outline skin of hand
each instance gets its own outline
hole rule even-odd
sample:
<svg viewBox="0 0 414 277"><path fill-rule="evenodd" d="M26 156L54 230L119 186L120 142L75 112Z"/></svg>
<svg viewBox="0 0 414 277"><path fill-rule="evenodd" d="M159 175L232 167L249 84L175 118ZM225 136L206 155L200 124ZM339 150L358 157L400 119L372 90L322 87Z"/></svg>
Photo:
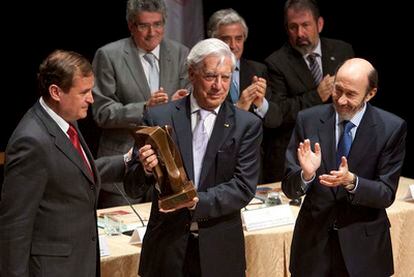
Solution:
<svg viewBox="0 0 414 277"><path fill-rule="evenodd" d="M151 145L145 145L138 150L139 154L139 159L144 168L144 169L147 173L151 173L153 169L158 163L158 159L156 153L152 148ZM174 209L165 210L160 208L159 211L164 213L168 213L173 212L179 209L186 208L190 208L188 209L194 210L199 200L199 198L198 197L194 197L191 201L181 204Z"/></svg>
<svg viewBox="0 0 414 277"><path fill-rule="evenodd" d="M267 83L265 79L260 77L254 76L253 79L253 83L256 84L256 99L253 101L253 105L254 103L256 107L261 107L263 103L263 99L264 99L267 86Z"/></svg>
<svg viewBox="0 0 414 277"><path fill-rule="evenodd" d="M330 76L328 73L322 80L319 85L317 89L317 91L322 101L322 102L326 102L331 97L334 87L334 76Z"/></svg>
<svg viewBox="0 0 414 277"><path fill-rule="evenodd" d="M304 142L301 142L297 150L298 159L303 172L303 177L306 181L311 179L315 174L318 168L320 167L321 163L321 149L319 143L315 143L315 152L313 152L310 145L310 140L305 138Z"/></svg>
<svg viewBox="0 0 414 277"><path fill-rule="evenodd" d="M146 106L150 107L153 106L160 104L167 103L168 101L168 97L167 93L165 93L163 88L161 86L160 90L152 94L149 100L147 101Z"/></svg>
<svg viewBox="0 0 414 277"><path fill-rule="evenodd" d="M354 174L349 171L346 157L343 156L341 159L341 163L338 170L334 170L330 171L330 174L324 174L319 176L320 183L323 185L330 187L336 187L342 185L350 184L353 180L354 178Z"/></svg>
<svg viewBox="0 0 414 277"><path fill-rule="evenodd" d="M178 90L172 95L171 100L173 101L178 100L187 96L189 93L187 89L180 89Z"/></svg>
<svg viewBox="0 0 414 277"><path fill-rule="evenodd" d="M144 169L147 173L151 173L153 169L158 163L158 159L156 153L152 148L151 145L147 144L148 145L145 145L138 150L139 154L139 159L144 168Z"/></svg>
<svg viewBox="0 0 414 277"><path fill-rule="evenodd" d="M185 208L189 208L187 209L193 210L195 209L197 202L198 204L199 199L198 197L194 197L191 201L178 205L175 209L171 209L165 210L161 208L159 210L160 212L167 213L173 212L180 209ZM160 202L159 205L160 207Z"/></svg>
<svg viewBox="0 0 414 277"><path fill-rule="evenodd" d="M254 76L252 82L252 84L245 89L243 90L237 103L236 106L241 109L248 111L250 107L253 103L258 107L261 107L265 93L266 89L266 81L265 79Z"/></svg>

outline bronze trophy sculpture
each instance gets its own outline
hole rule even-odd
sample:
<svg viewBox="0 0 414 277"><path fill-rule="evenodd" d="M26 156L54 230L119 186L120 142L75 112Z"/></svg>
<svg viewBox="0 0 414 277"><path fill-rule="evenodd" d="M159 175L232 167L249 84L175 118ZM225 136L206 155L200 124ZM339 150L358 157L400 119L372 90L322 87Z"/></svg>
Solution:
<svg viewBox="0 0 414 277"><path fill-rule="evenodd" d="M156 187L160 194L160 208L167 210L176 208L180 204L191 201L195 197L198 195L192 181L188 179L187 175L184 169L180 153L177 148L171 137L172 128L168 125L161 127L157 126L151 127L142 126L135 130L133 134L136 146L140 148L146 144L150 144L157 153L159 164L154 168L153 173L157 182Z"/></svg>

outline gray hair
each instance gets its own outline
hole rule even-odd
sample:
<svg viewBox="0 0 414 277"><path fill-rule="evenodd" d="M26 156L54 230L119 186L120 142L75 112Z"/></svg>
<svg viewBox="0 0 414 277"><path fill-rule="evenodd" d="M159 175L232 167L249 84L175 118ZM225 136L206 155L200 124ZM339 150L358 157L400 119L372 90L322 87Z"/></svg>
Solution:
<svg viewBox="0 0 414 277"><path fill-rule="evenodd" d="M126 13L126 18L127 22L131 22L135 23L136 18L137 14L141 13L142 12L156 12L161 13L163 18L163 22L165 23L167 18L167 9L164 1L162 0L128 0L127 4Z"/></svg>
<svg viewBox="0 0 414 277"><path fill-rule="evenodd" d="M244 31L244 40L246 40L248 35L248 28L246 24L244 19L234 10L230 8L228 9L224 9L216 11L210 18L207 25L207 33L208 37L218 38L217 37L217 32L220 26L239 23L243 27Z"/></svg>
<svg viewBox="0 0 414 277"><path fill-rule="evenodd" d="M221 40L214 38L209 38L199 42L193 47L188 55L187 60L187 66L192 68L197 69L201 68L204 59L208 56L215 56L220 58L220 64L224 63L223 62L226 57L230 58L232 63L232 70L233 72L236 64L236 58L230 49L228 45Z"/></svg>

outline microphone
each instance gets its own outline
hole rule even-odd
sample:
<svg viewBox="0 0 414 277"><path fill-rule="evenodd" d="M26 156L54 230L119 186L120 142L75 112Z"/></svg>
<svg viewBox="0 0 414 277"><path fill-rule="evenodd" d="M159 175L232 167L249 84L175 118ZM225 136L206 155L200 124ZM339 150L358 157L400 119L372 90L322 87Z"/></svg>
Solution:
<svg viewBox="0 0 414 277"><path fill-rule="evenodd" d="M142 227L144 227L146 226L142 218L138 213L123 191L122 191L116 183L113 183L113 184L118 191L122 196L126 202L127 202L129 206L133 211L139 219L142 225Z"/></svg>

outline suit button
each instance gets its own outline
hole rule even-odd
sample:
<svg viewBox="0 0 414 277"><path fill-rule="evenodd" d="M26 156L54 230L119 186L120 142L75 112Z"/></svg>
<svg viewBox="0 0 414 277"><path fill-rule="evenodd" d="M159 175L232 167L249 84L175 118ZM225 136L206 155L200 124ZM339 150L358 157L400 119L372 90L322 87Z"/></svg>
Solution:
<svg viewBox="0 0 414 277"><path fill-rule="evenodd" d="M90 186L90 189L93 190L96 188L94 186Z"/></svg>
<svg viewBox="0 0 414 277"><path fill-rule="evenodd" d="M96 236L93 236L92 239L92 241L95 241L96 240Z"/></svg>

